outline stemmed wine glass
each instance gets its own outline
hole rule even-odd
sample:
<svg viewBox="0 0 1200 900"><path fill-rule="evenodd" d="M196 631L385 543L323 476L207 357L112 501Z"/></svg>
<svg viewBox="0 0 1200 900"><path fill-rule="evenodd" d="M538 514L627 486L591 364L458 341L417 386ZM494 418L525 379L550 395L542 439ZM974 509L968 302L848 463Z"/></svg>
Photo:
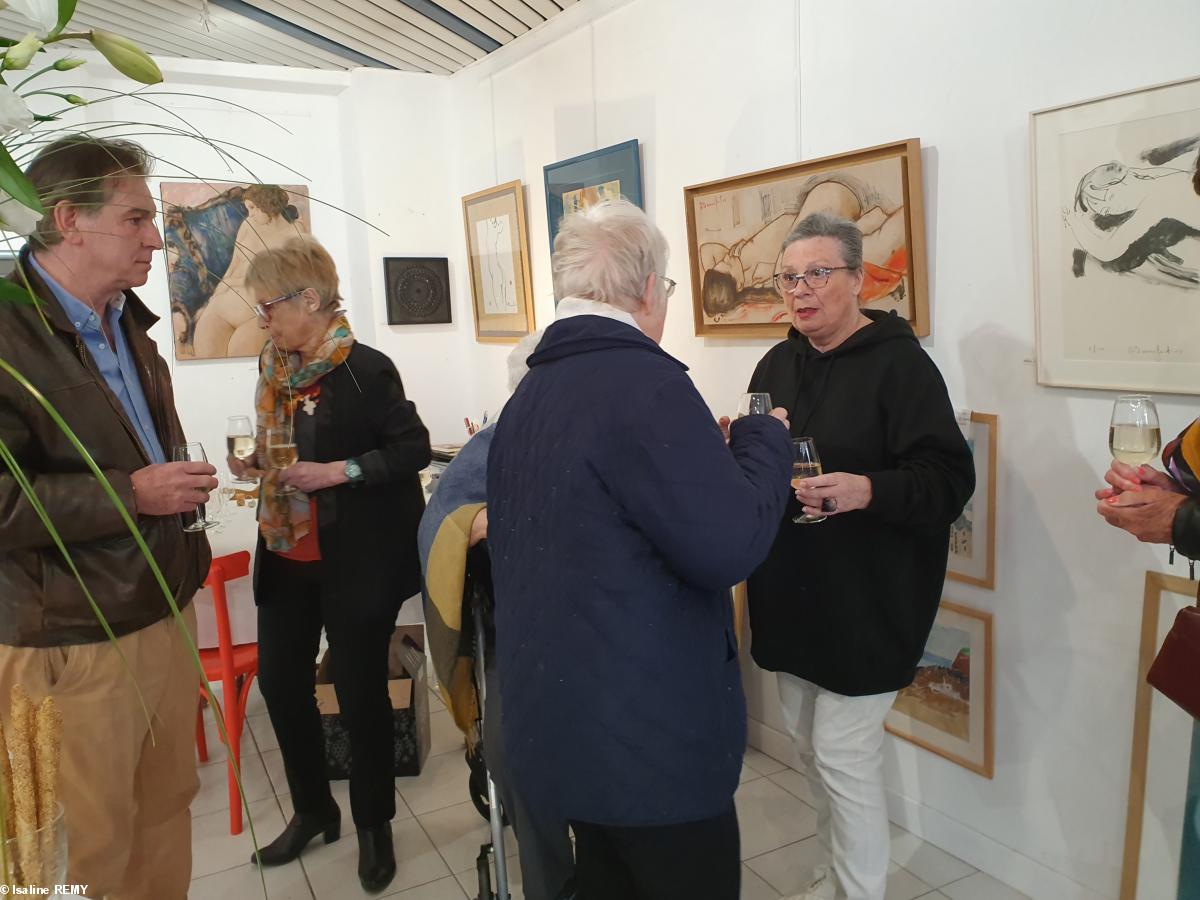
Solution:
<svg viewBox="0 0 1200 900"><path fill-rule="evenodd" d="M178 462L208 462L203 446L198 442L191 442L178 446L173 449L173 461ZM206 517L206 504L196 504L196 517L194 521L183 526L183 530L187 532L197 532L216 527L220 523ZM210 494L210 500L214 499L219 506L220 500L220 485L216 490Z"/></svg>
<svg viewBox="0 0 1200 900"><path fill-rule="evenodd" d="M295 464L298 460L298 448L294 441L293 429L289 427L278 429L268 429L266 440L268 463L270 467L280 470L285 469ZM281 494L288 494L295 493L296 489L289 485L284 485L277 488L277 492Z"/></svg>
<svg viewBox="0 0 1200 900"><path fill-rule="evenodd" d="M749 415L768 415L772 407L770 394L763 392L744 393L739 402L737 412L737 419Z"/></svg>
<svg viewBox="0 0 1200 900"><path fill-rule="evenodd" d="M815 444L814 438L805 436L793 439L792 443L794 456L793 460L791 485L794 491L802 480L822 474L822 465ZM823 515L816 516L805 513L792 518L792 522L799 524L812 524L824 521L828 517Z"/></svg>
<svg viewBox="0 0 1200 900"><path fill-rule="evenodd" d="M1161 445L1161 433L1157 411L1153 400L1147 395L1121 395L1115 400L1109 431L1109 446L1113 458L1134 467L1150 462L1158 455Z"/></svg>
<svg viewBox="0 0 1200 900"><path fill-rule="evenodd" d="M227 420L227 448L230 455L243 462L250 459L255 455L256 447L251 419L246 416L229 416ZM235 484L255 484L255 480L239 476L234 479Z"/></svg>

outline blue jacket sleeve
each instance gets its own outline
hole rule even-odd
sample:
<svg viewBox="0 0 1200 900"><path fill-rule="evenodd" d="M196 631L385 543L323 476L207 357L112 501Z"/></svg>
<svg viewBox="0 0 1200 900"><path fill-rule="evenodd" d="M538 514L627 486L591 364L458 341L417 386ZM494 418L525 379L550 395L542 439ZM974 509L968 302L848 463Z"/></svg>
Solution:
<svg viewBox="0 0 1200 900"><path fill-rule="evenodd" d="M790 490L791 448L787 427L770 416L750 416L733 423L728 447L710 412L690 380L682 373L666 380L641 403L632 404L624 427L612 436L613 452L600 454L599 473L609 491L681 579L705 589L726 589L744 579L766 558L779 527Z"/></svg>

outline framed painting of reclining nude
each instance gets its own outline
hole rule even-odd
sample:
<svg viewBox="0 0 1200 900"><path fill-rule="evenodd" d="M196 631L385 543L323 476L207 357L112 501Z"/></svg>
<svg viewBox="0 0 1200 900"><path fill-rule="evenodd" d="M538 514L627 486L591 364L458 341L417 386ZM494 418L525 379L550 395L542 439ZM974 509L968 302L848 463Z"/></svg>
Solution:
<svg viewBox="0 0 1200 900"><path fill-rule="evenodd" d="M787 306L773 284L783 241L795 225L814 211L832 213L854 221L863 233L865 277L861 297L863 307L894 311L908 320L919 337L930 333L922 192L920 141L912 139L684 188L696 335L716 337L782 337L790 326Z"/></svg>
<svg viewBox="0 0 1200 900"><path fill-rule="evenodd" d="M1195 78L1031 113L1038 382L1055 386L1200 394L1200 198L1193 186L1200 150L1200 80Z"/></svg>
<svg viewBox="0 0 1200 900"><path fill-rule="evenodd" d="M292 237L312 233L307 187L294 185L165 182L160 185L173 338L177 360L258 357L267 335L259 328L251 297L245 288L244 278L254 257L263 250L280 246Z"/></svg>
<svg viewBox="0 0 1200 900"><path fill-rule="evenodd" d="M1200 723L1163 695L1154 690L1145 678L1179 611L1195 602L1196 581L1150 570L1145 577L1140 644L1135 694L1132 745L1120 900L1189 900L1200 896Z"/></svg>

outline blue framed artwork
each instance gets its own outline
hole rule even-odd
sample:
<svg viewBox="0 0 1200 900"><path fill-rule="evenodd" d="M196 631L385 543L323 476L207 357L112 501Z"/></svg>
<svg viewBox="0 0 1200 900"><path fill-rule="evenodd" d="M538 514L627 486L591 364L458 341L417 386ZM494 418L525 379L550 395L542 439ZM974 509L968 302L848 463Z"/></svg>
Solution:
<svg viewBox="0 0 1200 900"><path fill-rule="evenodd" d="M1144 678L1179 610L1195 602L1196 582L1159 572L1146 572L1136 696L1126 829L1120 900L1190 900L1200 896L1200 725L1185 711L1154 690Z"/></svg>
<svg viewBox="0 0 1200 900"><path fill-rule="evenodd" d="M639 142L635 139L545 166L544 170L550 250L552 254L560 220L566 215L585 209L603 200L623 197L644 210L640 148Z"/></svg>

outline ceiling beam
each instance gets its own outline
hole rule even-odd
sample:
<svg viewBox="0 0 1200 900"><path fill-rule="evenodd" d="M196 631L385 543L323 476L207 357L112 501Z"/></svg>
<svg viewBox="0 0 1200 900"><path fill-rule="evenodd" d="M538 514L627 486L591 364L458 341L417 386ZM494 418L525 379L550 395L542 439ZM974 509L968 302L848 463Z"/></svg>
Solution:
<svg viewBox="0 0 1200 900"><path fill-rule="evenodd" d="M238 14L259 24L280 32L293 38L335 54L356 64L376 68L399 68L332 40L322 35L280 17L264 11L242 0L209 0L210 4Z"/></svg>
<svg viewBox="0 0 1200 900"><path fill-rule="evenodd" d="M398 0L396 1L447 29L486 53L498 49L503 45L499 41L430 0Z"/></svg>

